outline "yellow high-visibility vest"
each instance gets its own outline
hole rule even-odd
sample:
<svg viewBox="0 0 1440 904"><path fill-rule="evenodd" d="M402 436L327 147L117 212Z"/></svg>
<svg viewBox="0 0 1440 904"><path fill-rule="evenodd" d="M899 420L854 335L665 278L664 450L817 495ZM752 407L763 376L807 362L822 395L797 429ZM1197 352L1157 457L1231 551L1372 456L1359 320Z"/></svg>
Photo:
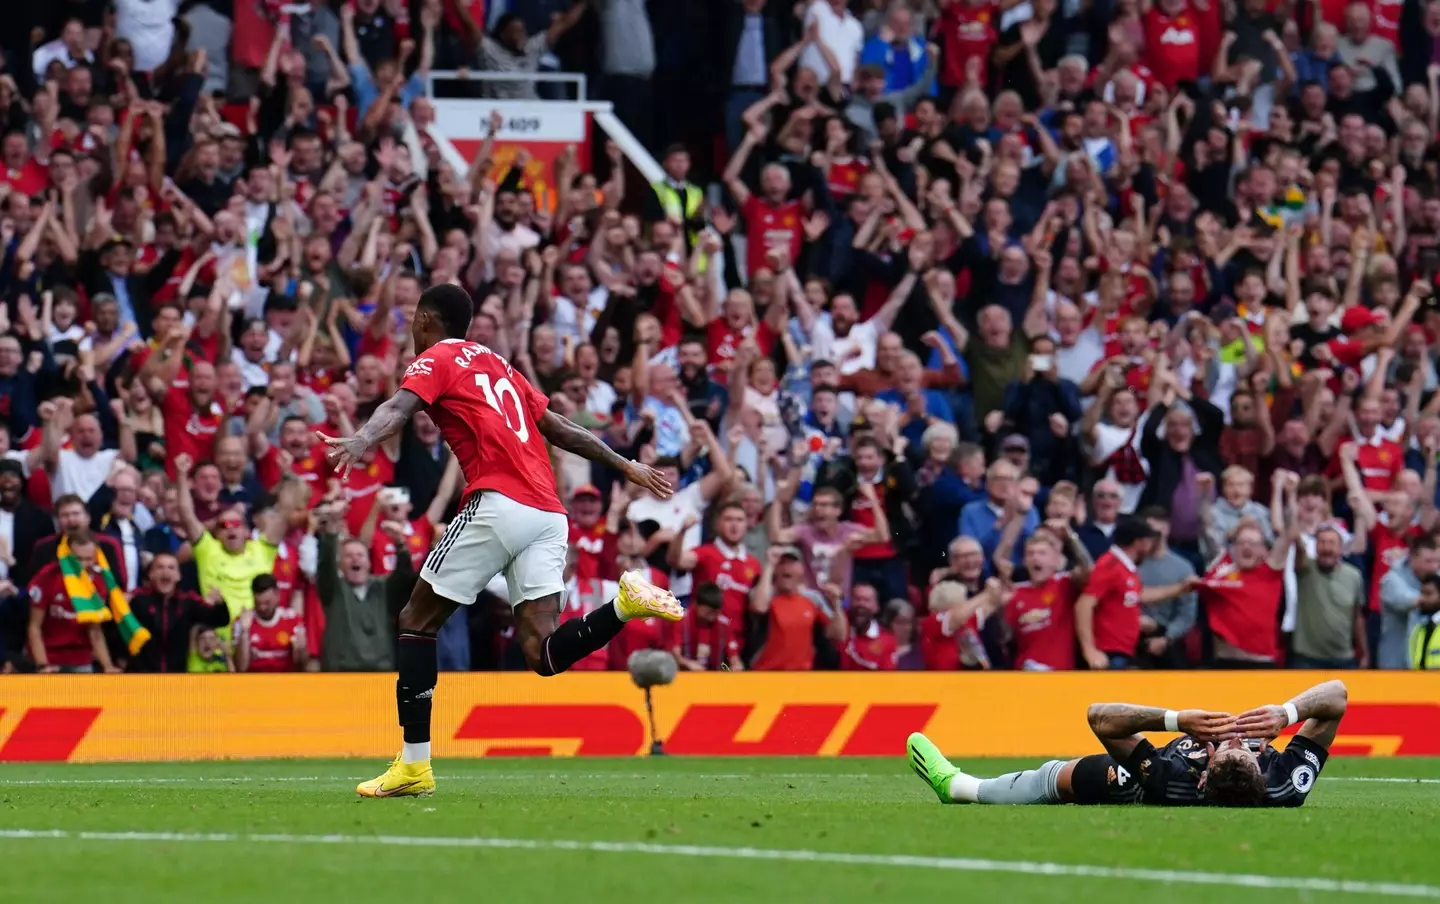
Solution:
<svg viewBox="0 0 1440 904"><path fill-rule="evenodd" d="M1411 631L1409 648L1411 669L1433 669L1440 670L1440 623L1434 615L1424 620Z"/></svg>

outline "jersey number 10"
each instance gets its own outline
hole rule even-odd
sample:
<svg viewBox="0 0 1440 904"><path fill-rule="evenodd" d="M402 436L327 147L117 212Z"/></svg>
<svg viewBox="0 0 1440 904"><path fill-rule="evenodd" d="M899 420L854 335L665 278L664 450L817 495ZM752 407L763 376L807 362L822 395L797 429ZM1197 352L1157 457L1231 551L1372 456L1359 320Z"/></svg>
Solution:
<svg viewBox="0 0 1440 904"><path fill-rule="evenodd" d="M489 375L478 372L475 376L475 381L484 394L489 405L502 415L507 425L517 436L521 443L527 442L529 437L523 406L517 390L508 378L502 377L492 385ZM518 424L512 422L501 401L508 395L514 402Z"/></svg>

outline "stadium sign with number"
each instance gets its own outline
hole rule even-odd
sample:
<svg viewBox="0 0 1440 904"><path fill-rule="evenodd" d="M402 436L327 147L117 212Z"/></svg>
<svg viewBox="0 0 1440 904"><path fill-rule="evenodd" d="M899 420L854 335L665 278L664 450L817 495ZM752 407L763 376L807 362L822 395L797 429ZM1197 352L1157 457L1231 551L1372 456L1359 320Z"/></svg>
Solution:
<svg viewBox="0 0 1440 904"><path fill-rule="evenodd" d="M1203 682L1183 673L1111 675L1073 674L682 674L675 684L655 691L658 726L667 751L680 755L896 756L910 731L923 730L948 753L958 757L1080 755L1098 750L1086 723L1086 706L1095 701L1118 701L1235 711L1287 698L1319 680L1314 673L1284 672L1272 674L1207 674ZM0 761L153 761L194 759L392 756L397 742L391 675L304 675L286 676L13 676L0 683ZM435 754L442 757L543 755L638 755L650 749L643 697L624 674L572 674L549 680L526 674L443 674L435 696ZM1348 673L1349 709L1332 752L1344 755L1440 755L1440 673Z"/></svg>

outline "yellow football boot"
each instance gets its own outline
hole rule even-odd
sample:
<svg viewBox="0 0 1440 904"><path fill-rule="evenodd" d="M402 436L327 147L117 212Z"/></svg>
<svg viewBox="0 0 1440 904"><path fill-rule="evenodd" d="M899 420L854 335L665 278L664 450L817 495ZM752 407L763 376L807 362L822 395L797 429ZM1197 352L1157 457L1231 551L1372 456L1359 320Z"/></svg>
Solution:
<svg viewBox="0 0 1440 904"><path fill-rule="evenodd" d="M628 620L637 618L658 617L674 623L684 619L684 609L673 594L654 585L638 571L628 571L620 577L618 595L615 601L616 610L623 619Z"/></svg>
<svg viewBox="0 0 1440 904"><path fill-rule="evenodd" d="M359 784L355 790L361 797L378 798L410 796L429 796L435 792L436 785L434 775L429 760L406 764L398 754L383 774L376 778Z"/></svg>

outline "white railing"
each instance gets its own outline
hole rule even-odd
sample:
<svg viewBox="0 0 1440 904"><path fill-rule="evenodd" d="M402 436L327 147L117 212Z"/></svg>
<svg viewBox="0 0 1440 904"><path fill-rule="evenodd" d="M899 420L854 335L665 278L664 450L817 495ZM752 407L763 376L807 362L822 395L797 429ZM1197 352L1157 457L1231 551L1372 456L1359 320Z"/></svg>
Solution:
<svg viewBox="0 0 1440 904"><path fill-rule="evenodd" d="M463 84L478 82L503 82L507 83L522 82L570 85L573 93L572 100L585 100L588 86L587 76L580 73L541 71L533 72L497 72L485 70L432 70L427 77L427 95L436 97L436 82Z"/></svg>

